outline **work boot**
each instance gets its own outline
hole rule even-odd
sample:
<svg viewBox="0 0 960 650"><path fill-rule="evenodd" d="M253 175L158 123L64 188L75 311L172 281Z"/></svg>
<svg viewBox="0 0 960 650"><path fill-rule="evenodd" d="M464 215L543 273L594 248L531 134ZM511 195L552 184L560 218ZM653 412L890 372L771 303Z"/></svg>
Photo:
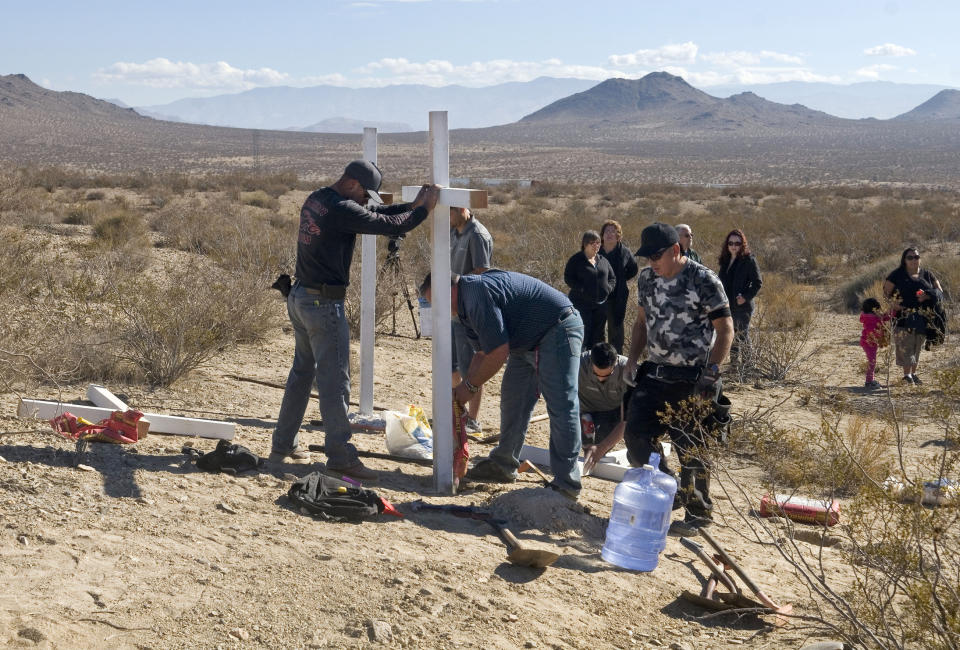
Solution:
<svg viewBox="0 0 960 650"><path fill-rule="evenodd" d="M478 482L514 483L517 479L517 475L516 470L512 472L504 468L491 459L487 458L479 461L471 468L466 473L465 478L471 481Z"/></svg>
<svg viewBox="0 0 960 650"><path fill-rule="evenodd" d="M669 532L680 537L691 537L698 536L701 528L705 528L713 523L711 518L693 515L687 512L683 520L674 521L669 528Z"/></svg>
<svg viewBox="0 0 960 650"><path fill-rule="evenodd" d="M352 464L345 466L335 466L327 464L325 473L332 476L343 475L360 481L375 482L379 479L379 472L366 467L359 459Z"/></svg>
<svg viewBox="0 0 960 650"><path fill-rule="evenodd" d="M286 463L301 464L305 464L309 462L311 458L310 452L300 449L296 449L290 452L271 452L268 458L268 463L273 465Z"/></svg>

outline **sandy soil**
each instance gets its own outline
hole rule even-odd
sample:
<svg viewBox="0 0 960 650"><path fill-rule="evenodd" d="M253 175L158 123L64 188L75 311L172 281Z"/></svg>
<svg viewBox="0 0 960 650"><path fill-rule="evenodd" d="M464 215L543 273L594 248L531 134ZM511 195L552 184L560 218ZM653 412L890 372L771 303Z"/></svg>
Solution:
<svg viewBox="0 0 960 650"><path fill-rule="evenodd" d="M180 448L186 441L208 451L215 441L153 434L134 446L93 445L84 462L90 469L74 468L74 445L56 437L43 423L15 419L16 395L6 394L0 412L0 644L12 647L221 648L244 647L303 648L403 647L410 648L723 648L741 645L760 648L797 648L812 639L802 628L771 626L771 619L700 618L704 612L679 598L682 589L700 590L703 570L677 538L671 537L654 573L624 571L603 561L599 553L616 483L587 477L578 505L540 487L533 474L507 486L478 486L454 497L433 495L430 468L383 460L365 461L382 475L376 490L407 514L403 519L384 516L358 524L322 522L293 509L285 497L291 478L313 471L317 465L289 465L284 472L232 476L199 472ZM283 391L226 377L232 375L283 383L292 357L293 336L279 329L269 341L232 350L168 390L114 385L109 388L143 410L236 421L238 442L265 456ZM714 534L770 595L810 612L809 595L777 553L748 536L734 510L743 507L722 476L714 489L719 510ZM376 404L400 410L412 402L430 408L429 340L379 335L376 353ZM823 320L822 350L811 368L822 370L831 389L848 395L861 413L876 412L880 397L863 394L856 317L831 315ZM422 498L433 503L477 504L509 518L512 530L523 540L545 544L564 554L554 566L539 571L507 564L505 546L486 523L433 512L412 512L406 503ZM815 428L816 412L785 387L749 385L730 390L737 414L786 399L776 416L796 427ZM758 470L745 460L731 457L729 472L747 484L754 507L762 494ZM494 380L483 404L482 423L496 429L499 390ZM353 437L362 449L386 451L381 434ZM837 547L823 549L827 570L841 571ZM546 423L533 425L528 441L546 446ZM323 443L322 430L304 427L303 443ZM85 385L64 387L63 400L83 399ZM915 449L936 432L913 430ZM935 364L956 357L956 347L935 356ZM472 444L471 455L486 454L490 445ZM57 398L57 391L49 389L33 398ZM314 401L307 417L319 417Z"/></svg>

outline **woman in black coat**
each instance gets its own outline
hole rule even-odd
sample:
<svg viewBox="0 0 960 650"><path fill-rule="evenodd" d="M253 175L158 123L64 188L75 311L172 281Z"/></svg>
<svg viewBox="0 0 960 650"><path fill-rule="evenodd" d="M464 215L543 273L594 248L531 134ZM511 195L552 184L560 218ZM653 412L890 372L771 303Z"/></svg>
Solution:
<svg viewBox="0 0 960 650"><path fill-rule="evenodd" d="M613 269L616 279L616 287L606 303L606 312L608 340L615 348L618 354L623 354L624 332L624 322L629 293L629 281L637 275L639 269L637 262L629 248L622 243L622 227L616 220L605 220L602 225L600 233L602 244L599 254L608 261Z"/></svg>
<svg viewBox="0 0 960 650"><path fill-rule="evenodd" d="M730 353L732 362L737 363L749 362L750 357L750 348L749 327L754 309L753 301L762 286L762 279L756 260L752 254L746 237L741 229L734 229L726 237L718 261L719 266L718 273L729 302L735 333L735 337Z"/></svg>
<svg viewBox="0 0 960 650"><path fill-rule="evenodd" d="M884 295L889 299L896 313L894 335L896 364L903 368L903 383L919 385L923 382L916 374L920 353L927 341L928 330L931 326L930 319L943 298L943 291L939 281L929 270L921 268L920 263L921 256L917 247L909 247L902 252L900 266L888 275L883 284Z"/></svg>
<svg viewBox="0 0 960 650"><path fill-rule="evenodd" d="M589 350L595 343L603 341L604 327L606 320L606 301L614 290L616 283L616 278L613 269L607 261L598 254L601 244L600 234L593 230L583 233L581 251L573 255L567 262L564 273L564 280L570 288L569 297L575 308L579 311L584 324L583 350Z"/></svg>

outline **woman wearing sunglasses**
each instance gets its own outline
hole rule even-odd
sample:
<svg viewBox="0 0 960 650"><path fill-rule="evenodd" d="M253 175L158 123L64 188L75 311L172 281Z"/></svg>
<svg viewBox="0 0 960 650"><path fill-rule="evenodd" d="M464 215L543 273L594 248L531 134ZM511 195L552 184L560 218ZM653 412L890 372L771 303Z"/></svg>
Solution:
<svg viewBox="0 0 960 650"><path fill-rule="evenodd" d="M732 363L746 363L750 356L749 327L754 308L753 300L762 286L762 279L756 259L752 255L747 239L741 229L734 229L726 237L718 261L719 266L718 274L729 301L735 334L730 354Z"/></svg>
<svg viewBox="0 0 960 650"><path fill-rule="evenodd" d="M929 270L920 268L920 255L917 247L909 247L902 252L900 266L888 275L883 284L884 295L889 299L896 313L894 336L896 364L903 369L903 384L918 385L922 383L916 373L920 352L927 339L928 315L943 298L942 288L939 282Z"/></svg>

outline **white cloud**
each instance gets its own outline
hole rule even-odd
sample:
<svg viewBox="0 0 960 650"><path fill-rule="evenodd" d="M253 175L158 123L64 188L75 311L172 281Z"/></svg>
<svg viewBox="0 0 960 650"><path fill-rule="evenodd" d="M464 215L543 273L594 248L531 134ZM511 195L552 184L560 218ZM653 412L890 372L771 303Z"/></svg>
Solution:
<svg viewBox="0 0 960 650"><path fill-rule="evenodd" d="M695 63L697 57L698 47L693 41L679 44L668 44L655 49L643 49L627 54L613 54L608 57L608 61L615 66L631 67L638 66L657 68L670 65L687 65Z"/></svg>
<svg viewBox="0 0 960 650"><path fill-rule="evenodd" d="M869 79L879 79L881 74L885 72L898 69L897 66L886 64L875 64L858 69L856 73L857 76Z"/></svg>
<svg viewBox="0 0 960 650"><path fill-rule="evenodd" d="M244 90L256 87L278 85L290 82L290 75L269 68L247 69L236 68L225 62L206 63L174 62L164 58L156 58L143 63L118 62L99 70L94 76L97 80L107 83L126 83L157 88L182 88L228 90Z"/></svg>
<svg viewBox="0 0 960 650"><path fill-rule="evenodd" d="M772 61L780 63L794 64L799 65L803 63L803 59L797 56L773 51L762 50L758 52L739 51L719 52L712 52L701 55L700 60L717 65L727 67L752 66L759 65L765 61Z"/></svg>
<svg viewBox="0 0 960 650"><path fill-rule="evenodd" d="M916 51L910 48L890 43L886 43L874 47L865 49L864 54L871 56L886 56L897 57L912 56L916 55Z"/></svg>
<svg viewBox="0 0 960 650"><path fill-rule="evenodd" d="M540 76L583 78L601 80L616 76L625 76L621 71L594 66L567 64L558 59L553 58L540 61L515 61L503 59L487 61L479 61L461 65L444 60L432 60L424 62L413 62L404 58L386 58L367 64L357 69L360 76L351 80L358 85L378 85L416 83L434 86L457 84L472 86L482 86L513 81L528 81Z"/></svg>

